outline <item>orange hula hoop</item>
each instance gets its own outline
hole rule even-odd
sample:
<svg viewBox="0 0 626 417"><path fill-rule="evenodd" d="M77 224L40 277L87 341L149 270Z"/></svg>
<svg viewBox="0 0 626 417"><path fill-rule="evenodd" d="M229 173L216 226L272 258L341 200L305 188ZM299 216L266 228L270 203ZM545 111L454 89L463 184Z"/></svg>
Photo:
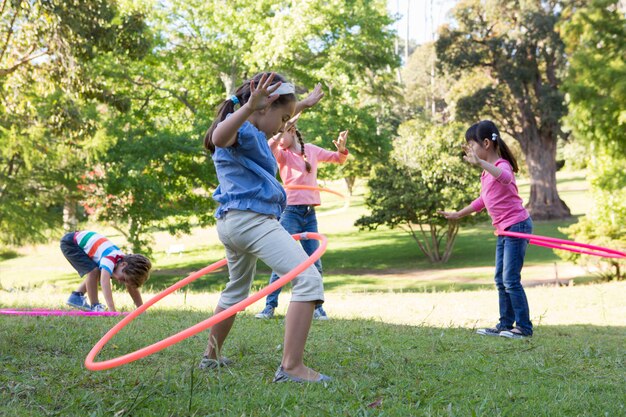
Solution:
<svg viewBox="0 0 626 417"><path fill-rule="evenodd" d="M346 210L350 207L350 200L346 196L342 194L338 191L332 190L329 188L318 187L313 185L303 185L292 184L288 185L283 185L284 190L301 190L322 191L328 193L337 195L343 199L343 207L323 213L319 213L318 217L328 216L332 214L336 214Z"/></svg>
<svg viewBox="0 0 626 417"><path fill-rule="evenodd" d="M167 338L131 353L115 358L99 362L94 362L96 357L113 336L150 307L166 296L201 277L222 267L228 263L225 258L206 267L192 274L166 289L129 314L106 333L89 352L85 360L86 369L97 371L109 369L123 365L153 354L209 328L242 310L289 282L319 259L325 251L327 246L327 238L323 235L316 233L309 232L292 235L295 240L310 239L320 240L320 246L310 257L295 268L271 284L238 303L191 327Z"/></svg>

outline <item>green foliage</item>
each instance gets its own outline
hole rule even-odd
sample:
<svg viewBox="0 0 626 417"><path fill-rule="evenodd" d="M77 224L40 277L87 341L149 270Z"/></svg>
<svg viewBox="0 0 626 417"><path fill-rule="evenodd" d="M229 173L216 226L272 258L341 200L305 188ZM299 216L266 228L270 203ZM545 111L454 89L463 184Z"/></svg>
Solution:
<svg viewBox="0 0 626 417"><path fill-rule="evenodd" d="M590 174L591 194L594 202L591 212L579 220L579 222L561 230L574 240L619 250L626 252L626 233L623 228L626 223L626 157L606 153L595 155L589 167ZM626 270L626 260L621 259L600 258L566 252L567 253L558 252L562 259L591 267L607 279L624 279Z"/></svg>
<svg viewBox="0 0 626 417"><path fill-rule="evenodd" d="M590 213L564 231L574 239L618 249L626 249L626 233L623 227L626 221L626 140L626 60L624 53L626 46L626 19L616 0L593 0L585 7L575 11L571 20L563 24L564 38L571 56L568 78L565 85L570 98L570 113L567 120L576 138L592 151L588 169L594 205ZM586 256L563 254L564 258L595 267L608 279L623 279L626 262L614 260L600 260Z"/></svg>
<svg viewBox="0 0 626 417"><path fill-rule="evenodd" d="M561 90L561 78L566 62L564 46L556 27L564 7L572 2L531 0L522 2L514 0L497 1L463 0L454 9L454 25L440 28L439 38L435 45L439 68L459 78L457 85L452 87L448 96L456 119L472 123L487 117L495 120L501 132L509 135L519 142L526 157L531 181L531 196L527 207L535 219L562 218L569 216L570 211L558 196L555 177L556 142L562 134L560 120L566 113L564 94Z"/></svg>
<svg viewBox="0 0 626 417"><path fill-rule="evenodd" d="M569 21L563 23L563 34L570 57L569 71L565 87L569 95L569 106L570 114L567 121L579 139L588 142L595 142L617 154L624 154L626 149L626 66L624 52L626 48L626 19L619 9L617 0L592 0L588 6L577 11Z"/></svg>
<svg viewBox="0 0 626 417"><path fill-rule="evenodd" d="M86 178L85 188L91 190L87 202L98 220L109 222L126 236L132 247L132 251L150 254L150 239L148 233L151 227L163 228L172 234L189 233L193 222L203 226L214 223L213 215L214 204L207 189L206 179L211 177L210 162L206 155L199 147L195 137L181 136L166 132L153 132L135 129L125 132L125 140L117 142L100 162L102 169L96 171Z"/></svg>
<svg viewBox="0 0 626 417"><path fill-rule="evenodd" d="M459 139L463 137L463 128L457 124L440 126L417 120L412 120L401 125L399 131L400 136L394 143L393 160L386 165L376 167L372 176L368 183L370 194L366 200L366 205L372 210L372 214L361 217L355 224L363 228L375 229L382 225L405 228L412 236L423 253L433 262L446 262L450 257L459 226L457 221L448 221L436 211L457 211L468 204L469 200L479 195L479 182L477 176L463 160Z"/></svg>
<svg viewBox="0 0 626 417"><path fill-rule="evenodd" d="M99 141L102 120L109 116L108 107L126 112L128 100L118 96L105 69L141 57L150 46L145 34L146 27L139 15L119 15L115 3L105 0L89 1L57 2L3 2L0 26L7 35L2 41L0 60L0 150L0 243L21 244L25 242L46 240L49 230L60 226L63 205L73 213L82 194L77 187L80 177L108 145Z"/></svg>

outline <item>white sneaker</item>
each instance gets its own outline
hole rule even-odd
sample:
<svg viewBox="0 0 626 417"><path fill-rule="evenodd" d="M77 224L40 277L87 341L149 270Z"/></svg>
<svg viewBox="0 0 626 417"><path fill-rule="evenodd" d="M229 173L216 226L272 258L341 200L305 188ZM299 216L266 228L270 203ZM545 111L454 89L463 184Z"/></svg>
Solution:
<svg viewBox="0 0 626 417"><path fill-rule="evenodd" d="M91 307L91 312L104 312L108 309L103 304L97 303Z"/></svg>
<svg viewBox="0 0 626 417"><path fill-rule="evenodd" d="M273 318L275 308L267 304L263 311L255 315L255 318L264 319L269 319Z"/></svg>

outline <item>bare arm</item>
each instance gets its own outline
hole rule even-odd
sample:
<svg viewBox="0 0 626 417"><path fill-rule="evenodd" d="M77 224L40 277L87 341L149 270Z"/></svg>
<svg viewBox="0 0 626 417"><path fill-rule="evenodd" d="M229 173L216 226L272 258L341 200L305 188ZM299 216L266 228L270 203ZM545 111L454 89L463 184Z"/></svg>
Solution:
<svg viewBox="0 0 626 417"><path fill-rule="evenodd" d="M271 83L275 75L273 72L270 76L263 75L258 84L258 88L255 88L255 84L254 80L250 82L250 88L251 94L249 100L229 117L218 124L213 133L212 139L214 146L223 148L234 145L237 139L237 134L238 130L255 111L264 109L281 96L277 95L271 96L274 91L280 87L281 81L273 85Z"/></svg>
<svg viewBox="0 0 626 417"><path fill-rule="evenodd" d="M136 307L140 307L143 303L141 295L139 288L132 286L126 285L127 290L134 302L136 306Z"/></svg>
<svg viewBox="0 0 626 417"><path fill-rule="evenodd" d="M319 102L324 95L323 91L321 89L321 85L319 82L315 87L313 91L303 100L296 103L294 114L298 115L300 113L304 110L312 107Z"/></svg>
<svg viewBox="0 0 626 417"><path fill-rule="evenodd" d="M464 157L465 161L473 165L478 166L482 168L496 178L499 178L502 173L502 170L496 166L478 157L473 149L468 145L464 145L463 149L466 155Z"/></svg>
<svg viewBox="0 0 626 417"><path fill-rule="evenodd" d="M214 146L224 148L231 146L236 142L238 130L250 116L254 112L249 105L249 103L246 103L232 114L232 116L224 120L218 124L213 133L212 139Z"/></svg>
<svg viewBox="0 0 626 417"><path fill-rule="evenodd" d="M105 269L102 269L100 275L100 281L103 294L106 303L109 311L116 311L114 302L112 294L111 277L110 273Z"/></svg>
<svg viewBox="0 0 626 417"><path fill-rule="evenodd" d="M471 214L475 212L474 207L473 209L472 205L468 205L459 211L455 212L447 212L439 211L436 213L443 215L446 219L453 220L457 220L461 218Z"/></svg>

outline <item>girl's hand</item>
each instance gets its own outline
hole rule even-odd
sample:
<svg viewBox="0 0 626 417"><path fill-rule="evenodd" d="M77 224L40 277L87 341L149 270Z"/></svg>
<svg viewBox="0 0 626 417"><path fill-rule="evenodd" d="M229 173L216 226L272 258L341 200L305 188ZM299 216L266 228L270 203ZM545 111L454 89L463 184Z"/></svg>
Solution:
<svg viewBox="0 0 626 417"><path fill-rule="evenodd" d="M465 156L463 157L465 161L473 165L480 165L481 160L476 154L472 147L466 144L467 145L463 145L463 151L465 152Z"/></svg>
<svg viewBox="0 0 626 417"><path fill-rule="evenodd" d="M313 91L303 100L300 102L303 110L305 108L310 108L317 104L321 99L324 95L324 93L321 88L321 84L319 82L315 87Z"/></svg>
<svg viewBox="0 0 626 417"><path fill-rule="evenodd" d="M335 142L334 140L333 142L336 147L338 152L343 153L345 153L346 149L347 135L348 137L349 130L347 130L340 133L338 138Z"/></svg>
<svg viewBox="0 0 626 417"><path fill-rule="evenodd" d="M451 220L459 220L460 218L460 216L458 212L451 212L437 211L438 214L443 215L446 219Z"/></svg>
<svg viewBox="0 0 626 417"><path fill-rule="evenodd" d="M269 106L269 105L280 97L279 95L270 96L275 90L279 88L282 83L280 82L273 85L271 84L275 76L275 73L271 73L270 75L264 74L259 81L256 87L254 80L250 80L250 88L251 94L247 103L253 111L262 110Z"/></svg>

